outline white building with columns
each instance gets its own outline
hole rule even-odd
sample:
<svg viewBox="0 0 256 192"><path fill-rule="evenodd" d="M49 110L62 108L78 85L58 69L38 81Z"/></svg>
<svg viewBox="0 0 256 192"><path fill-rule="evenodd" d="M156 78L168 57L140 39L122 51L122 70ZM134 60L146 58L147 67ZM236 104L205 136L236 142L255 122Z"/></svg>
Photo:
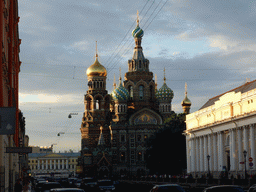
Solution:
<svg viewBox="0 0 256 192"><path fill-rule="evenodd" d="M29 161L28 163L31 171L31 175L34 176L48 176L53 175L56 177L68 177L70 173L76 173L77 166L78 160L80 153L32 153L28 156Z"/></svg>
<svg viewBox="0 0 256 192"><path fill-rule="evenodd" d="M187 149L187 170L188 174L197 175L200 177L203 174L207 174L209 170L214 177L218 177L222 171L228 172L229 176L233 175L233 177L239 176L244 177L245 169L247 173L252 175L256 174L255 138L256 116L256 80L248 82L241 86L210 99L197 111L186 116L186 130L185 130ZM244 151L246 151L246 159L244 159Z"/></svg>

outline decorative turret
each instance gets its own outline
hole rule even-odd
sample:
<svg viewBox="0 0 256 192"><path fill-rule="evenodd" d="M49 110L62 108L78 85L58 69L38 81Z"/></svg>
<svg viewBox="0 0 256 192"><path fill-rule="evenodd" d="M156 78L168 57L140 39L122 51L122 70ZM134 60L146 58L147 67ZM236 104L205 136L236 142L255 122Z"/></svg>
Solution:
<svg viewBox="0 0 256 192"><path fill-rule="evenodd" d="M159 111L162 113L170 113L171 111L171 104L174 94L172 90L167 86L166 81L165 72L165 68L164 71L164 82L161 88L156 92L156 96L159 102Z"/></svg>
<svg viewBox="0 0 256 192"><path fill-rule="evenodd" d="M181 103L183 110L185 114L189 114L190 112L190 107L192 103L191 102L188 98L187 95L187 83L185 83L185 97Z"/></svg>

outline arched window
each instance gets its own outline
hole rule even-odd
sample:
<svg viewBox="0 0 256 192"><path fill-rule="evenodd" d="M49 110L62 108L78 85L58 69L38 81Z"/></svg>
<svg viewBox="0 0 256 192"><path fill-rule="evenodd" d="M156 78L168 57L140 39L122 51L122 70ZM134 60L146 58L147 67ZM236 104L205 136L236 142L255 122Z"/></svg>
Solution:
<svg viewBox="0 0 256 192"><path fill-rule="evenodd" d="M99 103L101 102L98 100L97 99L95 105L96 103L96 109L99 109L100 107Z"/></svg>
<svg viewBox="0 0 256 192"><path fill-rule="evenodd" d="M128 87L129 94L131 101L133 98L133 87L131 86Z"/></svg>
<svg viewBox="0 0 256 192"><path fill-rule="evenodd" d="M87 109L90 110L92 109L92 102L91 98L88 98L87 101Z"/></svg>
<svg viewBox="0 0 256 192"><path fill-rule="evenodd" d="M144 87L145 86L141 85L139 87L139 98L141 101L144 97Z"/></svg>
<svg viewBox="0 0 256 192"><path fill-rule="evenodd" d="M150 99L153 100L154 94L154 90L152 84L150 87Z"/></svg>
<svg viewBox="0 0 256 192"><path fill-rule="evenodd" d="M97 88L99 88L99 82L97 80Z"/></svg>

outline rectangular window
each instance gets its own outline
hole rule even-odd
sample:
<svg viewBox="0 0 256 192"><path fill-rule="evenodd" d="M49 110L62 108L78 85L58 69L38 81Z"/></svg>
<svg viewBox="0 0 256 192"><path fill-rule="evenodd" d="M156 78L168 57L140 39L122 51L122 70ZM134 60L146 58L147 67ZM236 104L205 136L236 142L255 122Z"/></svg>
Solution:
<svg viewBox="0 0 256 192"><path fill-rule="evenodd" d="M137 141L141 141L141 135L138 135L137 137Z"/></svg>
<svg viewBox="0 0 256 192"><path fill-rule="evenodd" d="M121 142L125 142L125 135L121 135L120 140L121 138Z"/></svg>

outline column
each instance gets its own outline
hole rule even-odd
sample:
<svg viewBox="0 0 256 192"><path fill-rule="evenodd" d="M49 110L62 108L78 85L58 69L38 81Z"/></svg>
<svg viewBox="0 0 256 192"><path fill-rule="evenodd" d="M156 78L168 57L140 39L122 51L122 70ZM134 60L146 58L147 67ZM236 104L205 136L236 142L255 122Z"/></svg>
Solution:
<svg viewBox="0 0 256 192"><path fill-rule="evenodd" d="M243 162L242 143L242 131L241 127L237 129L239 130L237 132L238 144L238 159L239 167L239 171L242 171L243 167L241 163L240 165L240 162Z"/></svg>
<svg viewBox="0 0 256 192"><path fill-rule="evenodd" d="M219 132L218 135L218 171L222 171L224 163L223 160L223 136L222 132Z"/></svg>
<svg viewBox="0 0 256 192"><path fill-rule="evenodd" d="M244 150L247 151L246 160L246 168L248 172L249 164L249 159L248 161L250 153L249 152L249 145L248 132L248 128L247 130L246 126L244 126L243 135L244 139L243 143L244 147ZM244 157L243 158L244 160Z"/></svg>
<svg viewBox="0 0 256 192"><path fill-rule="evenodd" d="M208 162L207 157L208 153L207 155L208 151L207 149L208 147L207 136L206 135L202 138L204 138L204 156L203 154L204 158L204 171L207 172L208 168Z"/></svg>
<svg viewBox="0 0 256 192"><path fill-rule="evenodd" d="M256 164L255 157L255 130L254 125L250 125L250 146L251 156L253 159L252 164L253 162L253 170L255 170L255 162Z"/></svg>
<svg viewBox="0 0 256 192"><path fill-rule="evenodd" d="M68 157L66 160L66 169L68 170L69 169L68 164Z"/></svg>
<svg viewBox="0 0 256 192"><path fill-rule="evenodd" d="M199 172L200 171L199 162L199 140L197 136L196 140L195 153L196 158L194 159L196 159L196 163L195 172Z"/></svg>
<svg viewBox="0 0 256 192"><path fill-rule="evenodd" d="M60 168L60 159L58 159L58 171Z"/></svg>
<svg viewBox="0 0 256 192"><path fill-rule="evenodd" d="M216 133L212 135L213 139L213 171L218 171L218 160L217 145L217 134Z"/></svg>
<svg viewBox="0 0 256 192"><path fill-rule="evenodd" d="M232 129L230 131L230 137L231 135L229 146L230 144L230 157L231 171L236 171L237 167L236 169L236 150L235 145L236 147L235 138L235 131L236 130Z"/></svg>
<svg viewBox="0 0 256 192"><path fill-rule="evenodd" d="M64 169L64 159L62 159L62 169Z"/></svg>
<svg viewBox="0 0 256 192"><path fill-rule="evenodd" d="M56 171L56 159L54 159L54 168Z"/></svg>
<svg viewBox="0 0 256 192"><path fill-rule="evenodd" d="M52 168L52 159L50 159L50 171Z"/></svg>
<svg viewBox="0 0 256 192"><path fill-rule="evenodd" d="M190 162L191 168L191 172L194 172L195 170L195 162L196 164L195 157L196 159L195 154L195 138L194 138L190 140L191 144L191 155Z"/></svg>
<svg viewBox="0 0 256 192"><path fill-rule="evenodd" d="M44 160L42 160L42 170L44 170Z"/></svg>
<svg viewBox="0 0 256 192"><path fill-rule="evenodd" d="M38 171L40 168L40 162L39 164L40 160L38 158L37 160L38 164L37 167Z"/></svg>
<svg viewBox="0 0 256 192"><path fill-rule="evenodd" d="M210 156L209 163L209 170L212 171L212 166L213 158L214 158L212 154L212 143L211 139L212 137L210 133L208 136L208 154L206 154ZM208 167L207 168L208 170Z"/></svg>
<svg viewBox="0 0 256 192"><path fill-rule="evenodd" d="M204 163L203 159L204 161L203 152L203 137L201 137L203 136L199 137L199 141L200 147L199 145L200 151L200 162L199 160L200 166L200 172L203 172L204 171L203 167Z"/></svg>
<svg viewBox="0 0 256 192"><path fill-rule="evenodd" d="M48 160L49 159L45 160L46 162L46 170L48 170Z"/></svg>

